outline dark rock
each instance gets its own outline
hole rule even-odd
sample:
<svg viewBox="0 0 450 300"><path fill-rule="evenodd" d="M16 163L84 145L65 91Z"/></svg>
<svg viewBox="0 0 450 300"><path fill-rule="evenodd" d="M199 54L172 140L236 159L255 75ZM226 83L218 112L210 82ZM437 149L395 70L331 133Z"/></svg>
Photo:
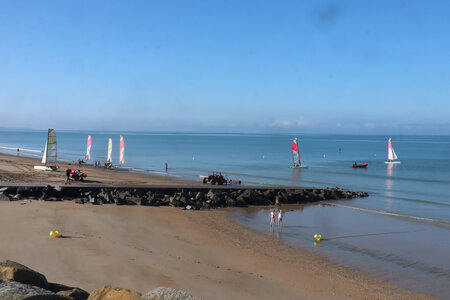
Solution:
<svg viewBox="0 0 450 300"><path fill-rule="evenodd" d="M14 281L0 281L0 299L5 300L72 300L75 298L71 298L61 295L59 295L45 289L35 286L29 285Z"/></svg>
<svg viewBox="0 0 450 300"><path fill-rule="evenodd" d="M11 280L39 287L46 289L48 285L47 280L45 276L25 266L13 261L8 260L0 262L0 280Z"/></svg>
<svg viewBox="0 0 450 300"><path fill-rule="evenodd" d="M89 296L89 293L79 288L75 287L66 286L61 284L53 283L48 283L48 290L63 296L70 297L71 297L76 300L87 300Z"/></svg>
<svg viewBox="0 0 450 300"><path fill-rule="evenodd" d="M12 199L8 196L4 194L0 194L0 201L12 201Z"/></svg>

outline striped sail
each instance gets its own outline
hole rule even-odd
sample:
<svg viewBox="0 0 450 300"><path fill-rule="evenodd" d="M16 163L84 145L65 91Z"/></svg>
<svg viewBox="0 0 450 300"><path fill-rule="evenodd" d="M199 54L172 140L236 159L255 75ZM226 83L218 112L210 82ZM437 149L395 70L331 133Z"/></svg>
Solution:
<svg viewBox="0 0 450 300"><path fill-rule="evenodd" d="M109 138L108 145L107 160L108 163L111 163L112 161L112 140L113 139Z"/></svg>
<svg viewBox="0 0 450 300"><path fill-rule="evenodd" d="M391 139L392 138L389 138L388 145L388 160L391 161L396 160L398 158L392 146Z"/></svg>
<svg viewBox="0 0 450 300"><path fill-rule="evenodd" d="M57 159L57 148L56 135L54 129L48 129L48 134L46 143L42 160L41 162L45 164L50 163L56 163Z"/></svg>
<svg viewBox="0 0 450 300"><path fill-rule="evenodd" d="M122 134L120 137L120 153L119 164L124 164L124 140Z"/></svg>
<svg viewBox="0 0 450 300"><path fill-rule="evenodd" d="M86 160L90 160L91 158L90 152L91 148L91 137L92 136L88 135L87 148L87 150L85 158Z"/></svg>
<svg viewBox="0 0 450 300"><path fill-rule="evenodd" d="M294 167L296 165L301 165L299 149L298 147L297 138L295 138L292 143L292 155Z"/></svg>

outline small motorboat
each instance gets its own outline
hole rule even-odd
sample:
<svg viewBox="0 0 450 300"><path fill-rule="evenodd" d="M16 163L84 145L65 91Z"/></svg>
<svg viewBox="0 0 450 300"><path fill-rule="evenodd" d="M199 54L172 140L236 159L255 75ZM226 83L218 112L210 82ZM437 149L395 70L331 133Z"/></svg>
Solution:
<svg viewBox="0 0 450 300"><path fill-rule="evenodd" d="M352 168L365 168L369 165L367 163L365 164L358 164L355 162L352 166Z"/></svg>

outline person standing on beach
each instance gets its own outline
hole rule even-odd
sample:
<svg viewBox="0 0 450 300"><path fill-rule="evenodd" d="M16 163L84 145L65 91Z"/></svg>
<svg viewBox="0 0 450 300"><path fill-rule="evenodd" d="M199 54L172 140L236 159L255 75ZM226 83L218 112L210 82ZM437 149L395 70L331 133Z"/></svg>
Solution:
<svg viewBox="0 0 450 300"><path fill-rule="evenodd" d="M166 161L165 166L166 173L168 170L168 165Z"/></svg>
<svg viewBox="0 0 450 300"><path fill-rule="evenodd" d="M69 183L70 185L70 178L71 170L69 167L66 171L66 179L65 183Z"/></svg>
<svg viewBox="0 0 450 300"><path fill-rule="evenodd" d="M278 231L281 232L282 230L282 223L283 213L281 209L280 208L278 215Z"/></svg>
<svg viewBox="0 0 450 300"><path fill-rule="evenodd" d="M275 218L275 210L272 210L270 213L270 225L271 231L273 231Z"/></svg>

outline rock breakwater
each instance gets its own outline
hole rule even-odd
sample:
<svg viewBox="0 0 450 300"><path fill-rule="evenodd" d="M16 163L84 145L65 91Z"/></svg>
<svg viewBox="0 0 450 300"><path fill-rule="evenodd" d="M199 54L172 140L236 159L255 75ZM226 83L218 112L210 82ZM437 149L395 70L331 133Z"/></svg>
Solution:
<svg viewBox="0 0 450 300"><path fill-rule="evenodd" d="M207 209L223 207L243 207L251 205L266 205L310 203L325 200L350 199L358 197L366 197L369 193L344 190L337 188L283 188L252 187L226 188L182 187L103 187L81 186L49 185L45 186L9 186L0 188L0 200L9 201L29 199L33 200L56 201L70 200L80 204L89 203L97 205L104 204L129 205L164 206L172 206L187 209Z"/></svg>

